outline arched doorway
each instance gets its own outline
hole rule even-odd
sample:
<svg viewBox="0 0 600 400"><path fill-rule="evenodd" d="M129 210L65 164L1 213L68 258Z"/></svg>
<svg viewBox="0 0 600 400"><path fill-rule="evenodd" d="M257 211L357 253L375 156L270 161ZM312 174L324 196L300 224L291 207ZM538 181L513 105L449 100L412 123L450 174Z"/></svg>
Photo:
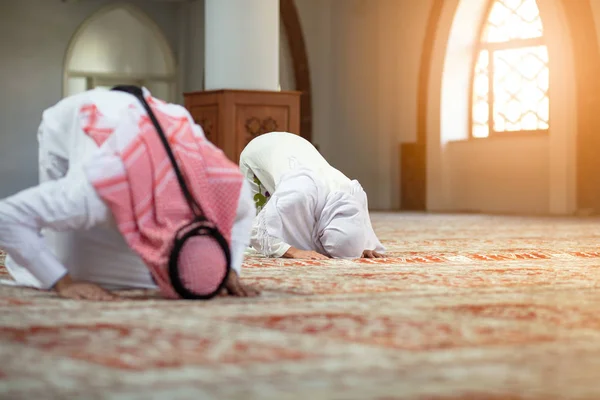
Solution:
<svg viewBox="0 0 600 400"><path fill-rule="evenodd" d="M145 86L158 97L173 102L177 95L175 61L172 50L157 25L139 9L127 4L115 4L100 10L86 20L73 36L67 52L64 67L64 78L63 95L67 96L98 87L111 87L117 84L132 84Z"/></svg>

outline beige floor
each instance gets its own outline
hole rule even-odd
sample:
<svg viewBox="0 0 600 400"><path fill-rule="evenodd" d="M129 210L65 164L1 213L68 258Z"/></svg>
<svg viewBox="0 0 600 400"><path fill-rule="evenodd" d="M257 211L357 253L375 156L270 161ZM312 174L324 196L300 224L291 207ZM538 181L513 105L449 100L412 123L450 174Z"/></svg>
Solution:
<svg viewBox="0 0 600 400"><path fill-rule="evenodd" d="M170 302L156 299L152 293L127 293L131 300L108 304L61 301L51 294L10 287L0 287L0 398L239 399L505 399L600 398L600 293L598 286L600 275L600 220L401 214L374 214L375 228L390 251L390 258L380 260L308 262L260 259L254 255L247 260L244 278L264 289L263 297L253 300L221 299L207 303Z"/></svg>

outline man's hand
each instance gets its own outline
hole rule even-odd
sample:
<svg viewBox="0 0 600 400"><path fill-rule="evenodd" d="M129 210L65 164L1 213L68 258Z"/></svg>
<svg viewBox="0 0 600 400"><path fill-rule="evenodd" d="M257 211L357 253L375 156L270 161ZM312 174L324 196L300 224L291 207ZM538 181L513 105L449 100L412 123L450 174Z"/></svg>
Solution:
<svg viewBox="0 0 600 400"><path fill-rule="evenodd" d="M362 258L382 258L386 257L384 255L373 250L364 250L362 256Z"/></svg>
<svg viewBox="0 0 600 400"><path fill-rule="evenodd" d="M243 284L241 282L238 275L234 270L230 270L223 290L222 295L229 295L239 297L257 297L260 293L259 291L251 286Z"/></svg>
<svg viewBox="0 0 600 400"><path fill-rule="evenodd" d="M74 282L68 274L55 284L54 289L60 297L69 299L95 301L110 301L117 300L119 297L95 284L84 282Z"/></svg>
<svg viewBox="0 0 600 400"><path fill-rule="evenodd" d="M323 260L330 259L326 256L314 251L309 251L297 249L293 247L289 247L291 248L283 255L283 258L300 259Z"/></svg>

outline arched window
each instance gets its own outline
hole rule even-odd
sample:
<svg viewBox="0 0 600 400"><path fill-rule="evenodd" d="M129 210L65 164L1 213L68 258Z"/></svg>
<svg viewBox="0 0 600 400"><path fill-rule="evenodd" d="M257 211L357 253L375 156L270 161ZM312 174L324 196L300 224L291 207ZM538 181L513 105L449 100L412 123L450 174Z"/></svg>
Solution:
<svg viewBox="0 0 600 400"><path fill-rule="evenodd" d="M176 72L174 56L167 41L155 23L141 11L134 7L126 4L115 4L99 11L88 19L75 34L68 49L65 66L65 80L64 95L67 96L98 87L111 87L118 84L131 84L145 86L156 96L167 101L174 101L176 90Z"/></svg>
<svg viewBox="0 0 600 400"><path fill-rule="evenodd" d="M545 44L543 26L536 0L496 0L491 3L488 15L482 27L478 52L474 68L472 85L471 136L477 138L483 138L495 135L501 136L509 133L532 132L547 132L549 128L549 83L548 50Z"/></svg>

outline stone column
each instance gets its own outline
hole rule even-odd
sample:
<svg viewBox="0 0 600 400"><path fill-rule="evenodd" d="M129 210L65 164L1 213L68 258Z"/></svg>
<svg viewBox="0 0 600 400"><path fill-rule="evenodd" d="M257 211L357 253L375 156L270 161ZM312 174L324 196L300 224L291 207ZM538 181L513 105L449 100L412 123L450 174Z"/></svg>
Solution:
<svg viewBox="0 0 600 400"><path fill-rule="evenodd" d="M224 89L277 91L279 86L279 25L280 21L279 10L279 0L205 0L205 90L219 90Z"/></svg>

